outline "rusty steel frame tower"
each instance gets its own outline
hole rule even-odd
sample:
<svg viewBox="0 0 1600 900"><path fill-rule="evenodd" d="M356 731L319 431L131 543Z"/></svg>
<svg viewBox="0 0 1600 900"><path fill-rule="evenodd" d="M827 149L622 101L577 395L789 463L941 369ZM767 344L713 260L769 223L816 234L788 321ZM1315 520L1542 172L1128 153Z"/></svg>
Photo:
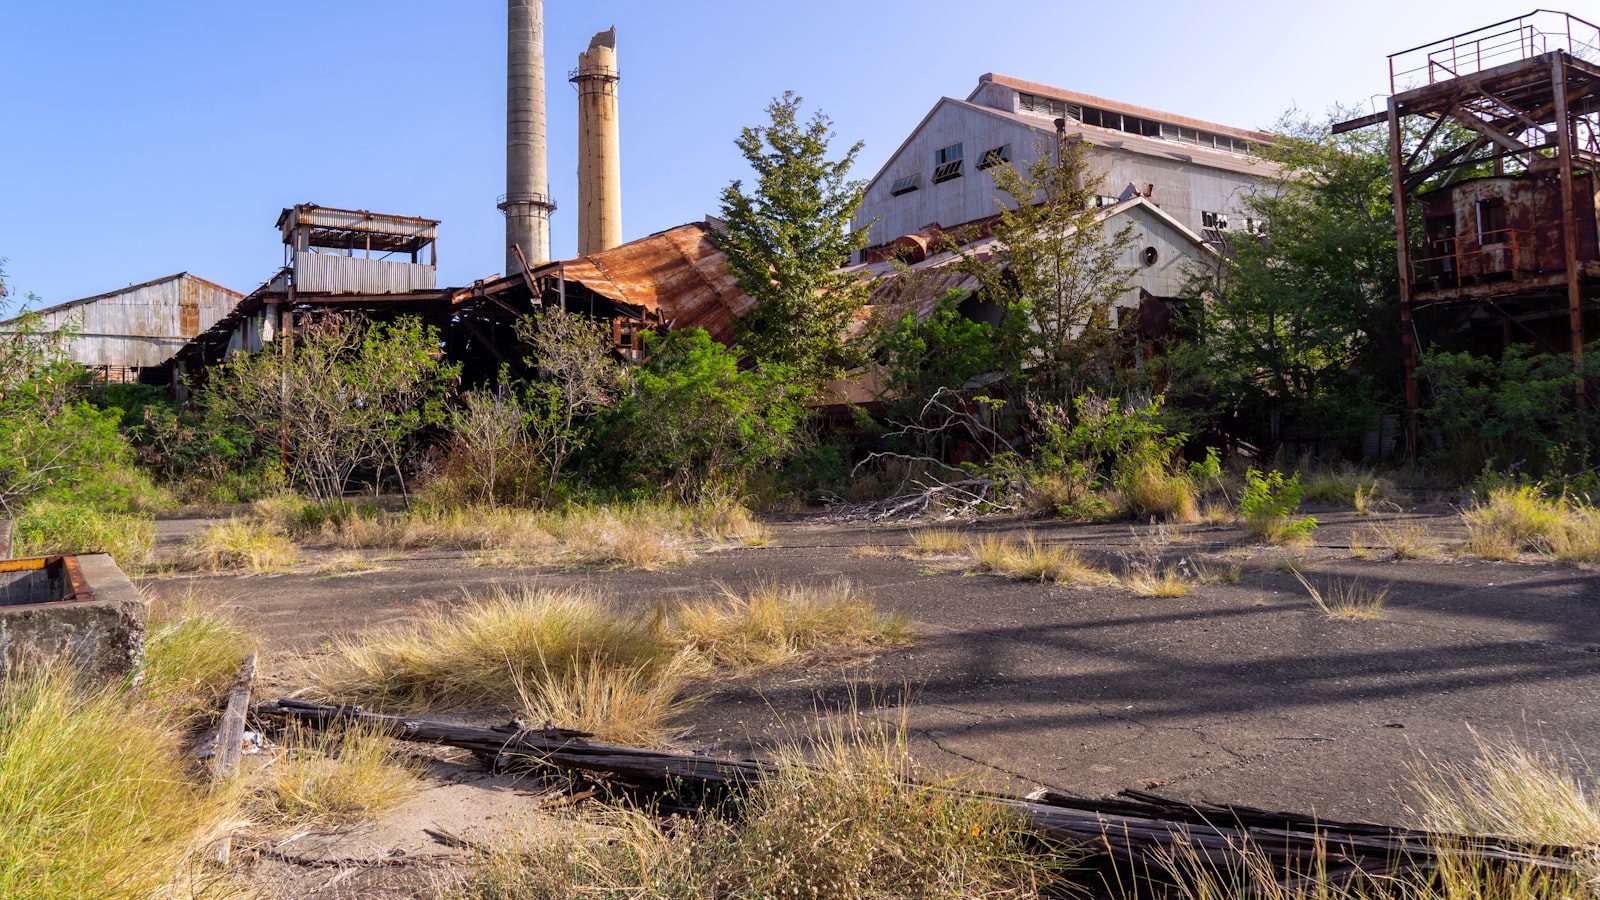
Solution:
<svg viewBox="0 0 1600 900"><path fill-rule="evenodd" d="M1503 328L1505 345L1518 338L1571 354L1575 373L1582 373L1587 314L1600 310L1600 250L1596 238L1596 176L1600 174L1600 26L1563 12L1540 10L1389 55L1390 87L1387 110L1334 125L1333 134L1387 124L1395 224L1408 451L1417 454L1419 393L1415 371L1427 340L1444 341L1468 331L1476 320L1491 321ZM1502 200L1466 182L1503 181ZM1449 215L1447 192L1462 195L1463 214ZM1575 379L1575 404L1588 405L1582 377Z"/></svg>

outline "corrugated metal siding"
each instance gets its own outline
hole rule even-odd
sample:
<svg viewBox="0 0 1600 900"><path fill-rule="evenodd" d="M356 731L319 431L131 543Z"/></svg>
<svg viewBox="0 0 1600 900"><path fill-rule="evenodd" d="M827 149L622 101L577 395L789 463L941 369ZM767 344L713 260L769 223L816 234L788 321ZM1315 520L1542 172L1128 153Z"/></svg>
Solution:
<svg viewBox="0 0 1600 900"><path fill-rule="evenodd" d="M42 324L49 329L72 327L79 333L67 346L68 357L88 366L139 367L159 365L190 339L226 315L241 300L241 295L185 274L41 311Z"/></svg>
<svg viewBox="0 0 1600 900"><path fill-rule="evenodd" d="M298 292L352 293L371 294L404 293L435 288L436 272L434 266L395 261L299 252L295 258L294 284Z"/></svg>
<svg viewBox="0 0 1600 900"><path fill-rule="evenodd" d="M998 114L958 101L943 102L869 187L855 221L857 229L871 224L869 246L889 241L936 223L948 229L998 212L1000 199L992 172L975 169L985 150L1009 143L1013 163L1020 171L1053 148L1055 137L1048 120L1026 121L1021 116ZM1129 135L1107 134L1085 135L1087 164L1092 173L1102 179L1102 193L1120 197L1130 183L1139 189L1154 185L1152 201L1192 230L1202 231L1204 211L1228 214L1235 229L1244 225L1243 200L1277 171L1268 162L1239 157L1226 160L1231 166L1259 170L1259 175L1230 170L1210 162L1230 155L1174 144L1162 147L1161 153L1144 152L1160 142ZM931 183L936 150L961 141L965 160L962 177L938 184ZM921 189L898 196L889 194L896 177L918 173L923 177Z"/></svg>

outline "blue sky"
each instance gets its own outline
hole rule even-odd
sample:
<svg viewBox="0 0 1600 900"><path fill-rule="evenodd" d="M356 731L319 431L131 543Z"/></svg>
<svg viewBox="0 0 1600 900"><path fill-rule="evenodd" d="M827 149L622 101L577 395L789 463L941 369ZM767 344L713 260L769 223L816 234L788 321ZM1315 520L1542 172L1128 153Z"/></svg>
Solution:
<svg viewBox="0 0 1600 900"><path fill-rule="evenodd" d="M300 201L440 218L440 283L463 284L501 269L503 221L493 202L503 190L504 4L501 0L410 0L54 2L0 0L0 252L13 287L51 304L185 269L247 292L280 266L282 251L273 223L281 207ZM720 188L745 170L731 143L740 126L759 121L768 98L792 88L832 116L842 140L865 140L859 174L869 176L941 95L965 97L982 72L994 71L1229 124L1265 128L1290 106L1318 113L1335 103L1364 104L1388 85L1384 54L1526 11L1480 0L1312 3L1075 2L1020 0L999 4L937 0L902 6L826 0L803 3L612 0L549 0L546 5L551 191L560 208L553 219L553 253L570 256L575 246L576 105L566 74L595 30L619 27L625 237L635 237L714 213Z"/></svg>

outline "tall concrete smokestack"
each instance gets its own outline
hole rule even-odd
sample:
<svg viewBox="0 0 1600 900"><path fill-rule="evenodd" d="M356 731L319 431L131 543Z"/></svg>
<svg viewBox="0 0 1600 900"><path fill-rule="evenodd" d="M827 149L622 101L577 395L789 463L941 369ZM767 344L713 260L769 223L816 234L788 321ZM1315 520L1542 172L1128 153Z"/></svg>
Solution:
<svg viewBox="0 0 1600 900"><path fill-rule="evenodd" d="M622 243L620 151L617 88L619 77L616 61L616 28L595 34L586 51L580 54L578 68L570 80L577 85L579 96L579 229L578 252L582 255L600 252Z"/></svg>
<svg viewBox="0 0 1600 900"><path fill-rule="evenodd" d="M506 192L499 205L506 217L506 275L522 271L515 249L519 246L530 265L550 260L549 217L555 206L548 194L542 0L508 0Z"/></svg>

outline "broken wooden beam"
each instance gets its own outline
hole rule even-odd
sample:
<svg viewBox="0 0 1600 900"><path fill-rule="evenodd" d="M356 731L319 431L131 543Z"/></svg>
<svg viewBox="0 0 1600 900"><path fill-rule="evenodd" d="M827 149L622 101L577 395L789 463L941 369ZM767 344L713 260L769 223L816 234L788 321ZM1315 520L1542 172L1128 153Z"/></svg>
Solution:
<svg viewBox="0 0 1600 900"><path fill-rule="evenodd" d="M237 674L227 699L215 741L211 768L213 783L222 784L233 780L237 775L241 756L246 723L257 665L257 655L253 652L246 657ZM231 858L232 835L224 835L217 845L217 861L225 867Z"/></svg>
<svg viewBox="0 0 1600 900"><path fill-rule="evenodd" d="M1211 864L1250 852L1273 865L1288 883L1319 866L1369 875L1432 869L1444 857L1469 855L1478 861L1572 871L1577 850L1525 846L1512 841L1466 837L1369 823L1324 820L1301 814L1230 805L1193 804L1130 790L1112 799L1087 799L1040 791L1025 798L977 791L964 794L1006 808L1050 844L1109 854L1114 864L1130 863L1145 869L1180 848ZM255 714L265 719L322 725L355 720L375 726L394 738L463 748L489 759L571 770L633 786L712 795L741 790L778 771L771 763L611 745L588 740L589 734L560 728L529 729L519 722L492 728L365 712L358 707L332 706L288 699L256 707Z"/></svg>

